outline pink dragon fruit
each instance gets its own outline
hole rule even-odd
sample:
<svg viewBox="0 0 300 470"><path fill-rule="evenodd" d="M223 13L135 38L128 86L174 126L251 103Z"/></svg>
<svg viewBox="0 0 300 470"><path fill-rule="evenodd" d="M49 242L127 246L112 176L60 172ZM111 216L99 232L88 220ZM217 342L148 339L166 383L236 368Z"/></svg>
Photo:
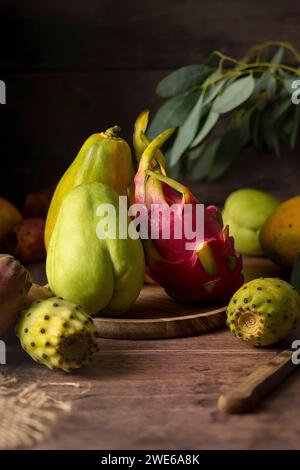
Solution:
<svg viewBox="0 0 300 470"><path fill-rule="evenodd" d="M234 247L234 239L229 236L228 226L223 228L221 212L214 206L204 207L204 228L197 232L195 223L198 201L191 193L188 188L166 176L162 160L157 161L155 157L159 148L168 138L175 129L171 129L164 132L154 139L146 148L141 158L135 180L135 203L146 205L149 217L139 224L140 233L151 233L151 239L146 237L143 241L149 274L156 282L166 289L167 293L177 301L227 301L243 283L242 266L242 258L236 254ZM186 224L185 211L189 204L192 226L194 234L193 238L187 239L185 235L184 225ZM181 225L183 235L179 238L174 229ZM170 215L163 216L168 209ZM176 208L170 211L171 206ZM167 239L165 233L170 235ZM150 210L155 207L155 211Z"/></svg>

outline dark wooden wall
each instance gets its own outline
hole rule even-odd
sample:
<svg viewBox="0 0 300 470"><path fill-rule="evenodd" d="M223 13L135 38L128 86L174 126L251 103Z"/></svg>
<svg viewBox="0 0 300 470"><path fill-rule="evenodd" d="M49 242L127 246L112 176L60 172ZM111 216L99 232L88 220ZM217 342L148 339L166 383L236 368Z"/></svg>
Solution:
<svg viewBox="0 0 300 470"><path fill-rule="evenodd" d="M74 157L83 141L91 133L118 123L123 128L124 136L130 139L134 118L145 106L154 111L160 102L154 91L157 81L171 70L182 65L195 62L216 48L240 57L251 44L269 39L288 40L300 47L300 4L298 0L273 1L265 0L150 0L139 1L121 0L25 0L0 0L0 79L5 79L7 86L7 105L0 107L0 151L2 168L0 172L0 193L20 200L28 189L35 189L55 182ZM199 183L194 189L206 201L221 202L228 192L237 187L248 185L266 188L283 197L298 191L300 173L298 156L283 155L281 160L275 160L272 155L262 157L250 152L234 167L232 174L213 184Z"/></svg>

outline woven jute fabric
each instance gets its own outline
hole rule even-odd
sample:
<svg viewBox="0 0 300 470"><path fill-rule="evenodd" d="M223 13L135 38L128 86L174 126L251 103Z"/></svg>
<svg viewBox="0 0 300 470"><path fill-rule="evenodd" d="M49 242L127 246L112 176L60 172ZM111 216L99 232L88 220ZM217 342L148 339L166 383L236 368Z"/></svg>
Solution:
<svg viewBox="0 0 300 470"><path fill-rule="evenodd" d="M0 373L0 449L4 450L25 448L41 442L50 437L62 414L71 410L70 402L57 400L52 397L38 384L24 385L20 385L15 377L10 376Z"/></svg>

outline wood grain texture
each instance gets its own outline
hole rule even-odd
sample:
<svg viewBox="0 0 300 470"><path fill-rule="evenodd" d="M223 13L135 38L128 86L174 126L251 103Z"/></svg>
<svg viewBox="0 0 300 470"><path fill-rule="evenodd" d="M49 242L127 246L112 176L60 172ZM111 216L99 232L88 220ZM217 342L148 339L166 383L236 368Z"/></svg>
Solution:
<svg viewBox="0 0 300 470"><path fill-rule="evenodd" d="M64 382L72 382L79 385L78 394L74 393L72 414L61 421L51 439L38 445L35 449L224 449L299 449L300 415L298 396L300 377L297 372L252 414L240 416L221 414L216 407L219 394L229 389L231 385L274 356L274 350L256 349L248 345L241 344L226 330L202 336L163 341L141 341L99 340L100 351L96 356L92 364L77 372L65 374L48 370L36 364L15 346L8 356L8 364L3 370L17 375L22 384L40 382L60 400L70 390Z"/></svg>
<svg viewBox="0 0 300 470"><path fill-rule="evenodd" d="M95 318L95 323L99 336L103 338L132 339L163 339L202 334L224 326L226 319L226 306L191 306L175 303L159 285L145 285L142 290L138 299L134 306L125 314L117 318L107 317Z"/></svg>
<svg viewBox="0 0 300 470"><path fill-rule="evenodd" d="M57 371L51 371L35 363L21 349L16 339L8 344L7 366L2 366L1 371L16 375L21 384L39 383L57 398L71 397L73 410L70 416L64 416L50 439L34 447L36 449L277 449L299 449L300 419L299 397L300 375L297 371L250 415L225 415L218 410L217 403L219 395L227 392L236 383L274 357L277 351L290 348L293 339L300 339L300 323L284 343L265 348L256 348L237 339L225 328L199 336L162 340L127 340L99 339L100 352L96 354L93 363L79 370L67 374ZM37 281L44 276L43 265L34 268L34 277ZM65 383L74 383L80 388L73 388Z"/></svg>

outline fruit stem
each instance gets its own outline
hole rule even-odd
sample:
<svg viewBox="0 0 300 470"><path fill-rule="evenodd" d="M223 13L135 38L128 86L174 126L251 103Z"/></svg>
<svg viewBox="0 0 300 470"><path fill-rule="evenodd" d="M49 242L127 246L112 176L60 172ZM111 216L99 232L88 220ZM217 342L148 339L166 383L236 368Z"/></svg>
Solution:
<svg viewBox="0 0 300 470"><path fill-rule="evenodd" d="M117 135L121 132L121 128L117 125L107 129L104 133L107 137L110 137L115 138L119 136Z"/></svg>

